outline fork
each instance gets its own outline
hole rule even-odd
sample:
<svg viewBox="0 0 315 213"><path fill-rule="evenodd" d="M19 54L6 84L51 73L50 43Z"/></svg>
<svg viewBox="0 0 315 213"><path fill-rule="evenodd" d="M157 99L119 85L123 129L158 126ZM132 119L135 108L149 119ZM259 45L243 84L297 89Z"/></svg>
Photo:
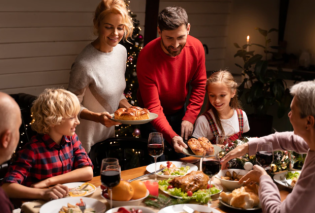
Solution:
<svg viewBox="0 0 315 213"><path fill-rule="evenodd" d="M287 181L285 177L281 176L280 177L280 181L285 184L289 187L292 188L292 187Z"/></svg>

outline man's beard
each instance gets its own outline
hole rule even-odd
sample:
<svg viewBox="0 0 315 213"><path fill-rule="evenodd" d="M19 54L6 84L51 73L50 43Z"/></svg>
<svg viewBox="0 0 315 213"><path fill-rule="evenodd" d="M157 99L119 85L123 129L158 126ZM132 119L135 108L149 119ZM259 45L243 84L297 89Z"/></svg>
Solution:
<svg viewBox="0 0 315 213"><path fill-rule="evenodd" d="M186 43L184 43L184 45L182 45L180 44L176 49L179 48L179 50L177 51L171 51L172 47L174 50L175 48L172 46L168 46L168 47L164 44L163 39L161 39L162 43L162 44L169 54L169 55L174 57L175 56L179 55L180 54L182 50Z"/></svg>

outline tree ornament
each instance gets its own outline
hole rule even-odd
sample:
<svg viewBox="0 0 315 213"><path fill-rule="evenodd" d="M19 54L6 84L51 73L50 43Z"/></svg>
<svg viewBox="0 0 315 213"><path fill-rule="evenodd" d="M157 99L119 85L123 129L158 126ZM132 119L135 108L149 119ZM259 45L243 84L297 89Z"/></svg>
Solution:
<svg viewBox="0 0 315 213"><path fill-rule="evenodd" d="M139 129L135 129L132 135L137 138L139 138L140 134L140 130Z"/></svg>
<svg viewBox="0 0 315 213"><path fill-rule="evenodd" d="M133 56L131 54L128 58L128 59L131 63L133 60Z"/></svg>
<svg viewBox="0 0 315 213"><path fill-rule="evenodd" d="M138 37L138 38L141 42L143 39L143 35L139 34Z"/></svg>
<svg viewBox="0 0 315 213"><path fill-rule="evenodd" d="M131 74L135 77L137 76L137 73L135 71Z"/></svg>
<svg viewBox="0 0 315 213"><path fill-rule="evenodd" d="M281 163L281 167L284 171L287 167L287 164L284 162Z"/></svg>
<svg viewBox="0 0 315 213"><path fill-rule="evenodd" d="M271 164L271 169L274 173L275 172L277 171L277 166L275 164Z"/></svg>
<svg viewBox="0 0 315 213"><path fill-rule="evenodd" d="M225 153L226 152L220 151L219 154L220 159L224 157Z"/></svg>

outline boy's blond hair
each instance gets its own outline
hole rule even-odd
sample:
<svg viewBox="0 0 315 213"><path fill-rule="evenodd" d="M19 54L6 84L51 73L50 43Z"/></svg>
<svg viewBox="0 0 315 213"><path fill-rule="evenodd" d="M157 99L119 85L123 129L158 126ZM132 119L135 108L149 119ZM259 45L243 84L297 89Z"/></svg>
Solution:
<svg viewBox="0 0 315 213"><path fill-rule="evenodd" d="M63 89L45 89L34 102L34 103L31 109L33 120L33 122L31 126L34 131L41 134L48 134L50 127L61 124L63 119L75 116L79 113L80 109L80 104L77 96L70 92Z"/></svg>

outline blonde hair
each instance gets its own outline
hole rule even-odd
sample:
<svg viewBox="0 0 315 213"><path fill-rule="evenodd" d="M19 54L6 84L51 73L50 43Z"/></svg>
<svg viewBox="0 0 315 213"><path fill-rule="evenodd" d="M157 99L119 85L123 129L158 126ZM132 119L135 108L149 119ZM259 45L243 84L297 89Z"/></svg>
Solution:
<svg viewBox="0 0 315 213"><path fill-rule="evenodd" d="M133 32L133 25L131 17L129 16L125 2L122 0L102 0L98 5L95 11L93 20L94 26L95 34L98 35L98 29L100 25L100 23L104 18L107 14L112 13L120 14L122 16L124 25L124 31L125 31L123 40L127 40L127 38L131 37Z"/></svg>
<svg viewBox="0 0 315 213"><path fill-rule="evenodd" d="M206 88L208 93L208 87L210 84L220 82L225 84L231 91L233 94L235 91L235 96L232 98L231 99L229 104L231 108L236 109L241 109L241 106L238 99L237 94L237 86L238 86L234 79L234 78L231 73L226 70L219 70L211 75L207 80L207 84ZM215 120L218 126L222 133L223 136L225 133L220 120L219 115L216 109L208 102L207 105L207 111L211 108L215 117Z"/></svg>
<svg viewBox="0 0 315 213"><path fill-rule="evenodd" d="M31 109L33 120L33 122L31 126L34 131L41 134L48 134L50 127L61 124L63 118L68 118L78 114L80 110L80 104L77 96L70 92L63 89L45 89L34 102L34 103Z"/></svg>

